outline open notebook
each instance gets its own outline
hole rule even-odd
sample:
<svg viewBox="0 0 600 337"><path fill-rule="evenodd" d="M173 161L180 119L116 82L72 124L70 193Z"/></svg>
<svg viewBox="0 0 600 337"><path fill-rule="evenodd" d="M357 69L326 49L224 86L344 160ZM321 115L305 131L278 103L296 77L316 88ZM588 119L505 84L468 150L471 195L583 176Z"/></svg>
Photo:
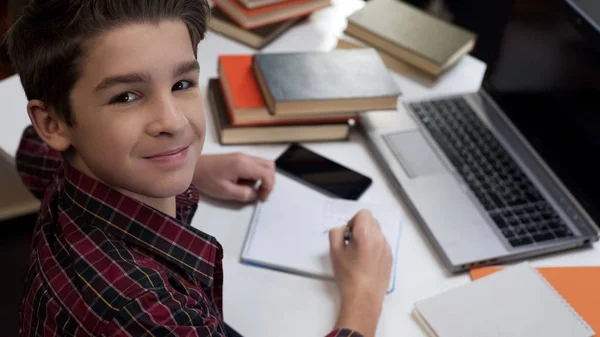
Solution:
<svg viewBox="0 0 600 337"><path fill-rule="evenodd" d="M256 206L241 257L242 262L287 272L319 278L334 279L329 252L329 243L328 230L336 226L345 225L360 209L368 208L379 222L386 238L392 249L394 257L393 270L388 292L393 291L399 239L402 225L406 216L398 206L371 205L355 201L331 198L283 175L277 174L275 187L267 201Z"/></svg>

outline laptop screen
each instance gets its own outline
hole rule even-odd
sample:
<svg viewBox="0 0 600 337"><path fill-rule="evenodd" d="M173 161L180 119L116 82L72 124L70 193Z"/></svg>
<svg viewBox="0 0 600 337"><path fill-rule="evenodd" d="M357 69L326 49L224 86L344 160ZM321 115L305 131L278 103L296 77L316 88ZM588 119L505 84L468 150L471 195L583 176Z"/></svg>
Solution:
<svg viewBox="0 0 600 337"><path fill-rule="evenodd" d="M600 224L600 32L596 23L600 23L600 0L515 0L504 31L496 58L488 64L484 87L500 105L510 119L551 168L582 204L596 221Z"/></svg>

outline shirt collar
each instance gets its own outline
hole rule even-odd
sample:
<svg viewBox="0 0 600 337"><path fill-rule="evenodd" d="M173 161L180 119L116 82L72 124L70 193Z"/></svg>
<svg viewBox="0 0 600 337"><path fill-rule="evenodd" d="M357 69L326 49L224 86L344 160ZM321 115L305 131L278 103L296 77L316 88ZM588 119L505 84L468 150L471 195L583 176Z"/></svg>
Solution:
<svg viewBox="0 0 600 337"><path fill-rule="evenodd" d="M223 255L221 246L215 238L186 224L182 221L125 195L95 179L85 175L66 162L64 168L64 186L63 193L66 197L68 203L72 203L74 208L81 212L82 216L92 224L96 225L118 238L148 250L174 263L196 277L207 286L213 286L215 264L221 260Z"/></svg>

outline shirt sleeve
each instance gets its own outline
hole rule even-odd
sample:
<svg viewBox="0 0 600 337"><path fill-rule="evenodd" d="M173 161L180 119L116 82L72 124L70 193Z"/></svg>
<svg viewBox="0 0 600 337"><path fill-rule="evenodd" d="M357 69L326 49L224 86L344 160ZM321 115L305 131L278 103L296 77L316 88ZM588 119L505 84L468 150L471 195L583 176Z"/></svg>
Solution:
<svg viewBox="0 0 600 337"><path fill-rule="evenodd" d="M119 310L112 320L105 326L101 335L113 337L128 337L132 336L139 337L186 337L190 336L207 337L226 337L225 330L218 312L210 309L209 304L194 300L194 296L188 296L180 292L165 290L152 290L144 293Z"/></svg>
<svg viewBox="0 0 600 337"><path fill-rule="evenodd" d="M119 310L110 322L104 326L101 335L112 337L128 337L132 336L139 337L189 337L193 336L202 337L227 337L222 319L218 313L212 314L207 304L197 301L192 297L176 291L162 290L153 290L144 293ZM349 329L336 329L324 337L363 337L360 333Z"/></svg>
<svg viewBox="0 0 600 337"><path fill-rule="evenodd" d="M354 330L348 329L337 329L328 334L326 337L362 337L364 336L360 333Z"/></svg>
<svg viewBox="0 0 600 337"><path fill-rule="evenodd" d="M38 135L34 128L30 125L24 130L15 158L17 170L21 180L25 185L38 199L42 199L47 188L54 178L56 172L63 162L62 154L48 146Z"/></svg>

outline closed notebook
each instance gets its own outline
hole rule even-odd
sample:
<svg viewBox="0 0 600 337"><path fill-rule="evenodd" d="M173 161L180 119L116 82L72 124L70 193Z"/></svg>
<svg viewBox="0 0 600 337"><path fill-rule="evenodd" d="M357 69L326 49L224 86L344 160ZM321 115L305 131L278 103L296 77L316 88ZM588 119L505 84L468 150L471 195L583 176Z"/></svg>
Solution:
<svg viewBox="0 0 600 337"><path fill-rule="evenodd" d="M370 209L373 215L379 222L383 233L393 252L394 262L388 292L393 292L395 281L395 269L402 224L406 221L406 216L397 205L370 204L359 201L331 198L284 175L278 173L276 177L277 182L267 201L258 204L255 209L241 256L241 262L284 272L325 279L334 279L329 252L329 230L334 227L344 225L360 210L364 208Z"/></svg>
<svg viewBox="0 0 600 337"><path fill-rule="evenodd" d="M473 282L417 302L413 314L417 320L432 337L590 337L596 335L591 328L559 293L536 270L527 263L521 263Z"/></svg>
<svg viewBox="0 0 600 337"><path fill-rule="evenodd" d="M439 75L453 65L464 55L472 50L476 41L476 34L461 27L436 17L404 1L394 0L370 0L365 6L348 17L348 23L345 33L363 41L393 56L403 60L433 75Z"/></svg>
<svg viewBox="0 0 600 337"><path fill-rule="evenodd" d="M245 29L241 27L230 18L219 8L215 6L212 10L209 26L213 31L256 49L262 49L291 28L298 22L302 20L302 17L282 21L251 29Z"/></svg>
<svg viewBox="0 0 600 337"><path fill-rule="evenodd" d="M396 110L398 98L402 93L376 50L369 48L364 49L338 49L326 52L267 53L254 55L254 67L258 82L270 112L277 115L327 114L333 112L350 112L376 110Z"/></svg>
<svg viewBox="0 0 600 337"><path fill-rule="evenodd" d="M218 68L220 81L229 113L230 121L233 126L250 126L314 124L346 123L351 119L355 119L359 117L355 112L348 113L332 113L325 116L314 116L310 115L298 116L283 116L270 114L264 100L252 67L253 55L249 54L239 54L235 55L219 55Z"/></svg>
<svg viewBox="0 0 600 337"><path fill-rule="evenodd" d="M349 122L329 124L314 124L267 126L232 126L229 120L229 115L223 94L218 79L209 79L208 94L209 105L218 139L221 145L244 144L278 143L301 142L340 141L348 139L351 126Z"/></svg>
<svg viewBox="0 0 600 337"><path fill-rule="evenodd" d="M600 331L600 293L599 289L600 285L600 266L569 266L567 267L543 267L537 268L539 272L591 327L596 331ZM504 269L504 267L494 267L477 268L471 271L472 280L477 280Z"/></svg>

